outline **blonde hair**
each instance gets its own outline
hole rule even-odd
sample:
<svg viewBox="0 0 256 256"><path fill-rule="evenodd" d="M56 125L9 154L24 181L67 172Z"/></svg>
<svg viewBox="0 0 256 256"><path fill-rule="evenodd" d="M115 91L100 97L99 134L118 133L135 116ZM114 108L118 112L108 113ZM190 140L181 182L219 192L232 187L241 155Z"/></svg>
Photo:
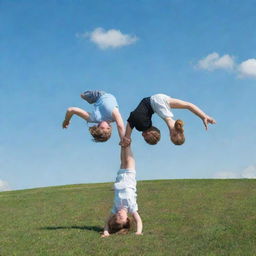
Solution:
<svg viewBox="0 0 256 256"><path fill-rule="evenodd" d="M183 130L184 122L181 120L176 120L175 124L174 125L174 129L175 129L177 133L178 134L174 137L171 136L171 138L172 142L176 145L181 145L185 142L184 129Z"/></svg>
<svg viewBox="0 0 256 256"><path fill-rule="evenodd" d="M111 234L115 233L120 234L127 234L129 231L131 227L132 223L131 219L128 216L126 223L122 224L117 223L116 218L116 214L114 214L109 220L108 222L109 232Z"/></svg>
<svg viewBox="0 0 256 256"><path fill-rule="evenodd" d="M109 131L101 131L103 130L99 128L99 127L95 125L96 126L89 127L89 130L94 139L92 140L95 142L104 142L108 140L111 136L112 129L110 127Z"/></svg>
<svg viewBox="0 0 256 256"><path fill-rule="evenodd" d="M159 129L153 126L151 127L150 128L146 130L148 136L144 137L145 140L148 144L152 145L156 145L159 141L161 137L161 134Z"/></svg>

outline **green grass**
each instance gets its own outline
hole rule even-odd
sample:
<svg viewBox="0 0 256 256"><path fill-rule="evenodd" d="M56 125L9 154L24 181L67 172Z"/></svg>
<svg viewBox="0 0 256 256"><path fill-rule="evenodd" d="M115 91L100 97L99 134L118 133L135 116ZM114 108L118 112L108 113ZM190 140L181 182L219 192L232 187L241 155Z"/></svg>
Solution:
<svg viewBox="0 0 256 256"><path fill-rule="evenodd" d="M144 222L144 236L135 236L133 232L126 235L116 235L106 238L100 238L100 232L112 206L113 192L111 183L97 184L89 184L54 187L0 193L0 256L7 256L17 255L32 256L42 255L47 256L58 255L62 256L75 255L148 255L179 255L211 256L230 255L256 255L256 180L160 180L158 181L141 181L137 184L139 212Z"/></svg>

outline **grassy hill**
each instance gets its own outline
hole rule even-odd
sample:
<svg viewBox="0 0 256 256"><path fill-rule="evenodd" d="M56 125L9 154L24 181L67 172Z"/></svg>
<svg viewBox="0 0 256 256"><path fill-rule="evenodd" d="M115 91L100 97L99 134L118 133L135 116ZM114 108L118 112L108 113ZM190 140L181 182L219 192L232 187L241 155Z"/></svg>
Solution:
<svg viewBox="0 0 256 256"><path fill-rule="evenodd" d="M144 236L136 236L132 233L125 235L114 235L108 238L100 238L100 233L103 229L104 221L107 216L112 205L113 196L112 183L75 185L6 192L0 192L0 256L7 256L15 255L34 256L41 255L47 256L58 255L62 256L71 255L148 255L193 255L197 256L216 255L256 255L256 180L160 180L158 181L138 181L138 196L139 212L144 222Z"/></svg>

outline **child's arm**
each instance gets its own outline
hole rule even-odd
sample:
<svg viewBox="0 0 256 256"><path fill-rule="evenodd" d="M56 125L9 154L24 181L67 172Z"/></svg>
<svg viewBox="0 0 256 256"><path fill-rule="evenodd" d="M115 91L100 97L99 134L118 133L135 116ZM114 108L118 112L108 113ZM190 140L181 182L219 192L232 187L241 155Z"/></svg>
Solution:
<svg viewBox="0 0 256 256"><path fill-rule="evenodd" d="M118 109L116 108L115 108L112 114L112 115L115 120L117 127L117 128L119 135L121 141L124 136L125 134L125 129L123 120L121 115Z"/></svg>
<svg viewBox="0 0 256 256"><path fill-rule="evenodd" d="M142 235L142 232L143 226L141 218L137 211L133 213L133 216L135 220L136 224L136 233L134 234L138 235Z"/></svg>
<svg viewBox="0 0 256 256"><path fill-rule="evenodd" d="M128 121L126 127L125 136L126 138L131 139L131 137L132 129Z"/></svg>
<svg viewBox="0 0 256 256"><path fill-rule="evenodd" d="M170 107L173 108L178 108L187 109L194 113L195 114L200 118L201 118L205 126L206 130L207 130L208 127L208 123L214 124L217 122L211 117L210 117L203 112L200 108L193 104L189 102L183 101L178 99L170 98Z"/></svg>
<svg viewBox="0 0 256 256"><path fill-rule="evenodd" d="M101 237L106 237L110 236L109 231L109 227L108 223L111 218L112 218L113 214L111 214L107 219L105 223L103 234L102 233Z"/></svg>
<svg viewBox="0 0 256 256"><path fill-rule="evenodd" d="M75 114L84 119L87 120L89 119L89 113L85 111L82 109L75 107L71 107L69 108L68 108L66 113L65 118L62 125L63 128L67 128L70 123L70 119L72 118L73 114Z"/></svg>
<svg viewBox="0 0 256 256"><path fill-rule="evenodd" d="M165 118L164 120L166 123L168 127L170 132L171 132L172 128L173 129L175 122L171 117L167 117L169 118Z"/></svg>
<svg viewBox="0 0 256 256"><path fill-rule="evenodd" d="M130 145L131 141L131 137L132 129L129 123L130 122L127 122L125 134L123 138L122 139L122 140L119 145L121 145L123 147L128 147Z"/></svg>

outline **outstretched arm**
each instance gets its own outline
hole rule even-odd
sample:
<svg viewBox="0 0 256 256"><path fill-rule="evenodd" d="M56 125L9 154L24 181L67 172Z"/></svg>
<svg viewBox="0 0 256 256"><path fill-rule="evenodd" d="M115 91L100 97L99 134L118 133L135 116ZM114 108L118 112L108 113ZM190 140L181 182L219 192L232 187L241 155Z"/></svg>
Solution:
<svg viewBox="0 0 256 256"><path fill-rule="evenodd" d="M170 131L174 128L175 120L170 117L166 118L164 120L166 123L168 127L170 132L172 132Z"/></svg>
<svg viewBox="0 0 256 256"><path fill-rule="evenodd" d="M143 226L141 218L137 211L133 213L133 216L135 220L136 224L136 235L142 235L142 232Z"/></svg>
<svg viewBox="0 0 256 256"><path fill-rule="evenodd" d="M70 121L72 117L74 114L77 115L85 120L88 120L89 118L89 113L85 111L82 109L75 107L71 107L69 108L68 108L66 113L65 118L62 125L63 128L67 128L70 123Z"/></svg>
<svg viewBox="0 0 256 256"><path fill-rule="evenodd" d="M211 117L205 114L200 108L193 104L189 102L183 101L178 99L170 98L170 107L172 108L176 108L187 109L194 113L196 115L200 118L201 118L205 126L205 127L207 131L208 125L209 123L214 124L217 122Z"/></svg>
<svg viewBox="0 0 256 256"><path fill-rule="evenodd" d="M132 128L131 127L129 123L130 122L127 122L125 134L125 137L131 139Z"/></svg>
<svg viewBox="0 0 256 256"><path fill-rule="evenodd" d="M121 141L124 136L125 134L125 129L123 120L121 115L118 109L116 108L115 108L112 114L112 115L115 120L117 127L118 132L120 139Z"/></svg>
<svg viewBox="0 0 256 256"><path fill-rule="evenodd" d="M134 170L135 168L135 160L133 156L133 154L131 150L131 146L129 146L125 147L121 146L121 164L120 168L123 169L130 169Z"/></svg>

